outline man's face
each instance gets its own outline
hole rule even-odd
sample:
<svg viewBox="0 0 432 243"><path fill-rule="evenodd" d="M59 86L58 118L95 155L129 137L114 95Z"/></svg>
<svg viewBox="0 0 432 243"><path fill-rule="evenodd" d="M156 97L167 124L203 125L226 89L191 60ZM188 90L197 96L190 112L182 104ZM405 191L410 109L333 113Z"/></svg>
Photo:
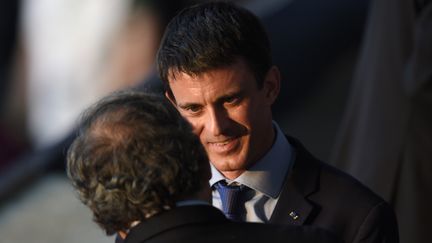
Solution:
<svg viewBox="0 0 432 243"><path fill-rule="evenodd" d="M194 131L199 137L213 165L228 178L233 179L237 177L266 153L272 145L274 137L274 131L272 126L271 105L277 97L279 89L279 73L276 67L272 67L265 78L263 87L259 90L255 77L246 64L241 59L234 64L228 67L211 70L196 76L191 76L182 72L178 72L170 78L169 83L174 97L168 97L187 120L192 124Z"/></svg>

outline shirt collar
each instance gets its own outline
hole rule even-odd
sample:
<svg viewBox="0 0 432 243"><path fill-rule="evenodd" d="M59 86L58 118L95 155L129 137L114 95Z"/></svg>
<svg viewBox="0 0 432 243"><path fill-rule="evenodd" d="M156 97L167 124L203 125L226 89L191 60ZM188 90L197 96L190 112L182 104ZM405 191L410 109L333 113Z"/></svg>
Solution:
<svg viewBox="0 0 432 243"><path fill-rule="evenodd" d="M265 156L238 177L234 181L247 186L268 196L273 198L277 198L281 190L286 175L291 167L293 154L292 149L284 134L279 127L276 122L273 122L273 126L276 132L276 139L270 150L265 155ZM231 181L227 180L211 163L212 177L210 180L210 185L212 186L219 181L226 180L230 183Z"/></svg>

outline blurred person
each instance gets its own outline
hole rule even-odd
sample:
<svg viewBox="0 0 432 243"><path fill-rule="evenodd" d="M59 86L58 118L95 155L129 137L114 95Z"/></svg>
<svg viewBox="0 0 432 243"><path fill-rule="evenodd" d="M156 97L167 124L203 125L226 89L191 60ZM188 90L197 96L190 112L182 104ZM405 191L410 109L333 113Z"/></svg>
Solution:
<svg viewBox="0 0 432 243"><path fill-rule="evenodd" d="M432 2L419 0L375 0L372 5L361 54L353 81L344 119L339 132L338 142L334 149L334 160L336 165L352 174L380 195L394 207L399 222L401 242L406 243L430 242L430 227L432 223L432 195L432 182L431 178L432 166L432 68Z"/></svg>
<svg viewBox="0 0 432 243"><path fill-rule="evenodd" d="M20 4L19 35L15 66L11 85L6 104L8 131L13 131L28 144L25 150L9 162L10 167L0 177L0 198L8 198L22 187L27 185L48 169L57 168L64 170L65 152L65 147L70 144L74 122L79 113L85 106L110 90L110 84L101 78L113 38L122 27L130 8L130 0L85 1L51 0L22 0Z"/></svg>
<svg viewBox="0 0 432 243"><path fill-rule="evenodd" d="M82 109L96 99L110 91L110 84L100 77L114 38L118 33L126 18L131 2L122 0L69 1L49 0L23 0L22 37L25 54L25 60L27 68L27 76L25 80L27 95L27 123L30 141L36 150L48 147L62 140L72 130L74 121Z"/></svg>
<svg viewBox="0 0 432 243"><path fill-rule="evenodd" d="M191 124L208 154L212 169L212 177L210 181L213 191L213 205L223 210L228 217L238 221L247 221L293 225L312 225L324 228L334 233L346 242L398 242L397 224L394 213L387 203L352 177L313 157L297 139L285 135L272 119L271 107L279 93L281 78L278 68L271 63L270 45L264 29L255 15L245 9L226 2L211 2L184 9L170 22L163 37L157 58L159 74L166 87L165 95L179 111ZM231 214L232 202L226 198L226 189L238 187L245 188L240 212Z"/></svg>
<svg viewBox="0 0 432 243"><path fill-rule="evenodd" d="M128 87L134 87L134 89L163 94L163 88L162 83L156 74L154 62L159 43L165 28L171 18L180 10L186 6L193 4L196 0L133 0L132 11L127 21L127 25L118 36L115 47L112 51L112 56L111 61L105 70L104 75L107 79L112 80L114 84L117 84L116 90L125 88L125 83L129 83Z"/></svg>
<svg viewBox="0 0 432 243"><path fill-rule="evenodd" d="M153 63L157 46L167 21L189 0L156 0L61 1L39 0L32 1L24 0L21 4L20 34L18 38L17 59L15 63L11 86L7 92L9 97L4 97L6 108L6 135L0 138L6 145L1 147L9 160L8 167L0 176L0 198L8 198L19 189L48 171L56 170L65 171L65 152L75 136L75 119L84 107L98 98L114 90L123 89L133 86L147 90L161 89L161 82L154 81ZM16 148L9 134L22 139L21 143L28 146Z"/></svg>
<svg viewBox="0 0 432 243"><path fill-rule="evenodd" d="M144 79L152 75L155 56L161 35L167 22L187 1L170 1L123 0L69 1L47 0L32 1L26 0L23 5L23 32L28 70L27 82L28 100L27 104L28 126L31 142L36 149L46 148L62 142L73 131L75 118L84 107L109 92L138 85Z"/></svg>
<svg viewBox="0 0 432 243"><path fill-rule="evenodd" d="M8 119L14 131L19 131L28 142L30 148L13 162L20 168L29 166L34 169L27 170L26 175L38 173L47 169L57 169L64 170L64 161L65 151L75 136L75 119L85 106L111 91L133 87L137 89L163 93L162 84L155 74L154 67L155 53L166 24L179 9L193 1L187 0L176 1L168 0L126 0L90 1L60 1L40 0L38 1L23 1L22 30L20 45L23 54L18 62L18 76L10 95L7 109L10 113Z"/></svg>
<svg viewBox="0 0 432 243"><path fill-rule="evenodd" d="M118 232L126 243L151 242L277 242L285 241L292 242L330 242L335 243L339 241L327 232L313 227L278 226L248 223L235 223L230 221L217 209L211 206L211 191L208 181L211 176L210 168L205 151L189 125L169 102L162 97L146 93L128 92L121 92L107 96L86 110L82 118L79 133L69 149L67 159L67 173L81 201L91 209L95 222L110 235Z"/></svg>

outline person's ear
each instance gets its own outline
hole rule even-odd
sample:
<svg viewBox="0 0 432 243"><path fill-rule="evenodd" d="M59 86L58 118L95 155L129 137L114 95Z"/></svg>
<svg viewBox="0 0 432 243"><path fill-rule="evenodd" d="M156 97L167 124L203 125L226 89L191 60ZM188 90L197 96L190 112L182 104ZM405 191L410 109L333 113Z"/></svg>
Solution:
<svg viewBox="0 0 432 243"><path fill-rule="evenodd" d="M275 66L272 66L267 73L263 81L263 87L265 94L265 96L268 101L270 105L274 103L279 94L280 90L280 86L281 78L279 69Z"/></svg>
<svg viewBox="0 0 432 243"><path fill-rule="evenodd" d="M164 93L166 98L171 102L174 107L177 107L177 105L174 97L172 93L172 91L168 90L170 91L165 91L165 93Z"/></svg>
<svg viewBox="0 0 432 243"><path fill-rule="evenodd" d="M125 240L126 236L127 236L127 232L121 230L117 232L118 236L123 240Z"/></svg>

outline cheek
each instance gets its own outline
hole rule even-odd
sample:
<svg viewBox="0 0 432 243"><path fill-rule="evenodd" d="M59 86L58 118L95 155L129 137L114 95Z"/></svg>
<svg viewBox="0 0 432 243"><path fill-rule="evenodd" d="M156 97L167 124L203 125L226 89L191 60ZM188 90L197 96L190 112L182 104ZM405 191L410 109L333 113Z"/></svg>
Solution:
<svg viewBox="0 0 432 243"><path fill-rule="evenodd" d="M268 131L266 129L269 123L272 119L271 117L271 113L268 107L266 107L262 104L257 104L251 103L247 110L245 111L242 118L244 122L244 126L246 126L248 130L250 135L254 137L255 143L260 143L260 140L265 136Z"/></svg>
<svg viewBox="0 0 432 243"><path fill-rule="evenodd" d="M248 103L243 106L239 107L234 112L233 110L231 118L249 130L254 127L255 120L260 117L260 110L256 109L251 103Z"/></svg>
<svg viewBox="0 0 432 243"><path fill-rule="evenodd" d="M203 130L203 128L202 124L199 120L195 119L191 119L191 118L184 117L189 123L192 127L193 131L193 133L199 137L202 137L200 136Z"/></svg>

